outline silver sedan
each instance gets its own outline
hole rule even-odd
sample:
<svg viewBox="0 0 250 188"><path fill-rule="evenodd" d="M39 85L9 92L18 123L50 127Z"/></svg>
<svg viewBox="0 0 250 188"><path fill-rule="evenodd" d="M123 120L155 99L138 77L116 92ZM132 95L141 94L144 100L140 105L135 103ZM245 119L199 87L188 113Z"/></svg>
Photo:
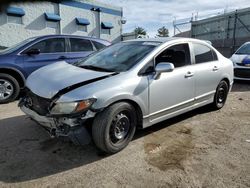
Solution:
<svg viewBox="0 0 250 188"><path fill-rule="evenodd" d="M180 38L160 38L158 39L142 39L123 42L113 45L73 65L61 62L44 67L31 74L27 80L25 93L19 104L24 113L44 127L54 137L67 136L76 144L86 144L92 139L98 148L108 153L115 153L126 147L134 135L136 128L145 128L157 123L202 106L211 105L215 110L223 107L233 83L233 65L231 61L223 56L209 44L200 40Z"/></svg>

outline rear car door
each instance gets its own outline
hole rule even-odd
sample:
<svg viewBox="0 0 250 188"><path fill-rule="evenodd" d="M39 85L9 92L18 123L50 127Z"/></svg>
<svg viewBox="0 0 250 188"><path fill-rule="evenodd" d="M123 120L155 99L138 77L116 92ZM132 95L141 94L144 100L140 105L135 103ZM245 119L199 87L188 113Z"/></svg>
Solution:
<svg viewBox="0 0 250 188"><path fill-rule="evenodd" d="M69 63L74 63L86 57L91 54L95 51L94 47L91 41L87 39L77 38L70 38L68 39L69 45L69 49L67 55L67 60L65 60Z"/></svg>
<svg viewBox="0 0 250 188"><path fill-rule="evenodd" d="M151 74L149 77L149 99L150 107L149 105L150 117L151 122L159 121L163 120L173 113L184 110L193 104L194 98L194 76L191 63L189 43L180 43L167 48L157 56L155 58L155 66L159 63L164 62L173 63L175 67L174 72L162 73L160 78L155 80Z"/></svg>
<svg viewBox="0 0 250 188"><path fill-rule="evenodd" d="M216 52L210 47L204 44L196 43L192 43L193 58L195 64L193 65L195 77L195 96L196 102L200 102L205 101L209 99L213 96L220 81L221 69L220 71L221 66L218 60L218 58Z"/></svg>
<svg viewBox="0 0 250 188"><path fill-rule="evenodd" d="M65 38L48 38L50 39L45 39L41 41L37 42L22 52L21 54L23 57L24 64L27 74L29 74L38 69L46 65L57 62L64 59L65 57L65 51L66 47ZM29 56L28 52L32 50L38 50L41 52L38 54L30 54Z"/></svg>

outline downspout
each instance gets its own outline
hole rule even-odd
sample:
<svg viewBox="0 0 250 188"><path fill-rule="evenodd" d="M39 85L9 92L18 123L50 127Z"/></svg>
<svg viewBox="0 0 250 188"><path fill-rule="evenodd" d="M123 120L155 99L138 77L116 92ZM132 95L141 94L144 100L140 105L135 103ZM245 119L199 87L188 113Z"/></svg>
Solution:
<svg viewBox="0 0 250 188"><path fill-rule="evenodd" d="M61 24L62 18L59 22L59 34L62 34L62 28ZM59 2L58 4L58 13L61 18L61 7Z"/></svg>

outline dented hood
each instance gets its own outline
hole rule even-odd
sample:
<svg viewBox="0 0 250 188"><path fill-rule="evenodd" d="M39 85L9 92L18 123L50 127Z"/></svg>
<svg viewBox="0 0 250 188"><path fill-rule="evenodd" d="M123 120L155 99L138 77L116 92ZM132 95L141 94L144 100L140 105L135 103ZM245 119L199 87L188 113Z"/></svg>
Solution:
<svg viewBox="0 0 250 188"><path fill-rule="evenodd" d="M74 66L69 64L65 62L59 62L44 67L32 73L28 78L26 82L26 86L34 93L39 96L50 99L54 97L58 92L63 90L64 93L67 89L80 87L85 84L89 84L98 80L104 79L109 76L113 74L109 72L102 72L89 70Z"/></svg>

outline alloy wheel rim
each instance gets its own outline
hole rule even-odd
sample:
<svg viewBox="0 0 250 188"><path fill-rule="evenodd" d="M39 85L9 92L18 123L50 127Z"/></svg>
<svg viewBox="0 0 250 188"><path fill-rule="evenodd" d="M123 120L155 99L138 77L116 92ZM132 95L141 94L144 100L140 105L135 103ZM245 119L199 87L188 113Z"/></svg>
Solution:
<svg viewBox="0 0 250 188"><path fill-rule="evenodd" d="M113 144L117 144L125 140L127 137L129 133L130 127L130 121L128 117L128 116L123 113L120 113L116 115L112 122L110 130L110 137L111 141Z"/></svg>
<svg viewBox="0 0 250 188"><path fill-rule="evenodd" d="M13 93L14 92L14 88L12 84L8 81L3 79L0 79L0 100L4 100L9 98Z"/></svg>

